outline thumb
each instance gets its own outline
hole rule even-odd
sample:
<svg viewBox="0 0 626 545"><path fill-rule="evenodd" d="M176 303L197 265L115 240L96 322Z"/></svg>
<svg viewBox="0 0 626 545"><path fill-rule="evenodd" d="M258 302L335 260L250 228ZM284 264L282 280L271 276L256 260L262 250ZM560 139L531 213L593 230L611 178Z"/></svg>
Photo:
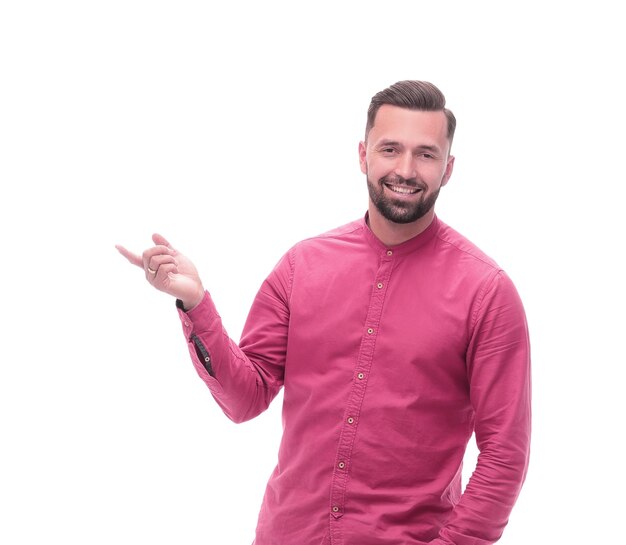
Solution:
<svg viewBox="0 0 626 545"><path fill-rule="evenodd" d="M166 246L171 249L173 249L173 248L169 242L161 235L157 233L152 234L152 239L155 244L160 245Z"/></svg>

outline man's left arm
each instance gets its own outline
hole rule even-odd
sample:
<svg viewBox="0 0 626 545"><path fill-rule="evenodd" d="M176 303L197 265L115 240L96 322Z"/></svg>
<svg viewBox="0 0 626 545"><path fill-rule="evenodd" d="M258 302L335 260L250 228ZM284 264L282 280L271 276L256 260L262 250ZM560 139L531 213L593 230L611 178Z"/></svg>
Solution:
<svg viewBox="0 0 626 545"><path fill-rule="evenodd" d="M521 489L528 467L531 425L531 397L530 352L528 330L523 306L514 285L505 273L500 270L486 286L476 301L472 319L473 323L471 339L467 354L467 366L471 400L475 413L475 433L479 454L477 464L465 490L452 515L431 545L490 545L500 538Z"/></svg>

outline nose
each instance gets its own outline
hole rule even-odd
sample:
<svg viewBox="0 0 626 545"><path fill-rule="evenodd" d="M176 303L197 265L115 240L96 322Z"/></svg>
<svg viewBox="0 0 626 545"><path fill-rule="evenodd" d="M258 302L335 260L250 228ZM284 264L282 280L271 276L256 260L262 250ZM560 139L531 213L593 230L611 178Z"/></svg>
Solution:
<svg viewBox="0 0 626 545"><path fill-rule="evenodd" d="M406 179L412 178L416 177L416 162L415 158L412 153L405 152L399 155L396 162L394 170L395 174Z"/></svg>

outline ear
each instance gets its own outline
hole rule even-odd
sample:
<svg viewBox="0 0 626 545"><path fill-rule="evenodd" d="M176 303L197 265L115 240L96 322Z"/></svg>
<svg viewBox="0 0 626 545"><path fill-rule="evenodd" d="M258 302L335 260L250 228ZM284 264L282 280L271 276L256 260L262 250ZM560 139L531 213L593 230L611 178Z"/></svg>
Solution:
<svg viewBox="0 0 626 545"><path fill-rule="evenodd" d="M362 173L367 175L367 159L366 142L359 142L358 150L359 156L359 160L360 166Z"/></svg>
<svg viewBox="0 0 626 545"><path fill-rule="evenodd" d="M448 182L452 174L454 165L455 157L450 155L447 160L447 162L443 178L442 177L441 187L445 186Z"/></svg>

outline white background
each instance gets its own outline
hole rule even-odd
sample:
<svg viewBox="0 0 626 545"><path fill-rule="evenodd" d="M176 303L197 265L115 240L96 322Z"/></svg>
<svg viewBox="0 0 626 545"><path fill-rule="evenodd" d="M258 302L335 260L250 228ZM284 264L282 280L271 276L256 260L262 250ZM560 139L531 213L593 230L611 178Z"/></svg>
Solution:
<svg viewBox="0 0 626 545"><path fill-rule="evenodd" d="M156 230L195 260L232 336L238 338L253 295L278 258L296 241L361 217L367 202L365 182L358 168L357 149L371 95L399 79L427 79L441 87L458 119L455 174L438 201L438 215L492 255L514 279L527 308L534 354L534 432L532 460L527 482L502 540L502 545L616 543L622 539L624 434L623 373L624 363L624 142L623 25L614 2L468 2L376 1L291 2L17 1L0 3L0 205L2 317L0 351L0 542L8 544L61 543L250 544L265 483L274 465L280 432L280 399L260 418L236 427L223 416L190 364L172 299L156 291L113 249L116 242L141 252Z"/></svg>

